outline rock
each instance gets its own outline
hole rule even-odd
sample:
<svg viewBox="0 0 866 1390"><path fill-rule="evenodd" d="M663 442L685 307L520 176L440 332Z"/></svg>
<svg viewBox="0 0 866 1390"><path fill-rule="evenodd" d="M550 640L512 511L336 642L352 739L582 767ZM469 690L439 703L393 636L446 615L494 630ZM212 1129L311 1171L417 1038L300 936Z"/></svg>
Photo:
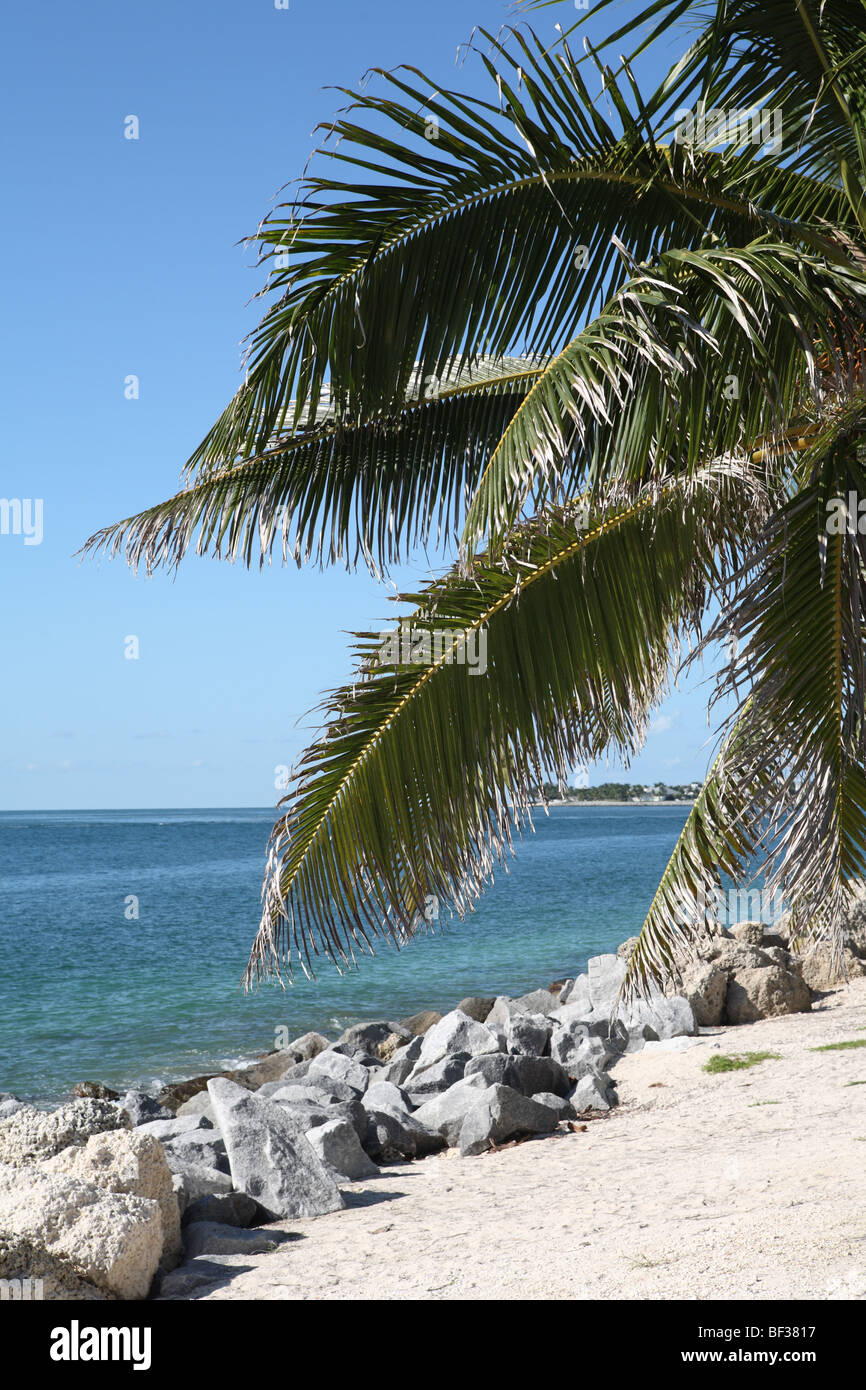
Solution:
<svg viewBox="0 0 866 1390"><path fill-rule="evenodd" d="M639 940L638 936L632 936L618 946L616 952L617 957L627 963L631 955Z"/></svg>
<svg viewBox="0 0 866 1390"><path fill-rule="evenodd" d="M539 989L511 1001L514 1011L522 1014L547 1016L564 1002L558 993L545 989Z"/></svg>
<svg viewBox="0 0 866 1390"><path fill-rule="evenodd" d="M457 1144L464 1119L481 1095L486 1093L490 1088L483 1074L479 1072L468 1075L441 1095L433 1097L422 1105L415 1114L415 1119L430 1130L438 1133L451 1148ZM503 1063L509 1060L502 1057ZM492 1061L498 1059L484 1059Z"/></svg>
<svg viewBox="0 0 866 1390"><path fill-rule="evenodd" d="M197 1257L186 1262L160 1280L155 1294L159 1301L195 1301L228 1284L238 1275L238 1265L232 1256L211 1255Z"/></svg>
<svg viewBox="0 0 866 1390"><path fill-rule="evenodd" d="M171 1140L183 1135L202 1130L213 1132L213 1128L204 1114L200 1113L195 1113L166 1119L149 1121L137 1127L139 1133L150 1135L162 1141Z"/></svg>
<svg viewBox="0 0 866 1390"><path fill-rule="evenodd" d="M311 1130L308 1136L309 1142L321 1161L335 1176L338 1182L342 1179L356 1181L379 1175L379 1169L363 1150L355 1129L347 1119L339 1118Z"/></svg>
<svg viewBox="0 0 866 1390"><path fill-rule="evenodd" d="M548 987L548 991L552 994L556 995L560 1006L566 1002L574 984L574 978L565 978L552 982Z"/></svg>
<svg viewBox="0 0 866 1390"><path fill-rule="evenodd" d="M507 1050L511 1053L540 1057L549 1051L551 1033L553 1025L549 1019L541 1014L528 1013L521 1015L514 1015L510 1017L505 1027Z"/></svg>
<svg viewBox="0 0 866 1390"><path fill-rule="evenodd" d="M46 1159L74 1144L84 1144L91 1135L107 1131L132 1128L129 1114L108 1101L83 1099L70 1102L51 1112L45 1112L29 1107L19 1110L0 1125L0 1164L18 1166Z"/></svg>
<svg viewBox="0 0 866 1390"><path fill-rule="evenodd" d="M24 1237L0 1232L0 1279L7 1281L20 1280L22 1284L22 1301L28 1296L48 1301L113 1301L113 1295L82 1278L73 1261L54 1251L50 1252L43 1247Z"/></svg>
<svg viewBox="0 0 866 1390"><path fill-rule="evenodd" d="M212 1078L212 1074L200 1076L166 1086L161 1090L156 1098L159 1104L173 1113L177 1112L179 1106L201 1092L206 1091L208 1082Z"/></svg>
<svg viewBox="0 0 866 1390"><path fill-rule="evenodd" d="M258 1089L261 1085L281 1079L289 1068L295 1065L296 1059L288 1049L277 1049L246 1065L232 1072L229 1079L252 1090Z"/></svg>
<svg viewBox="0 0 866 1390"><path fill-rule="evenodd" d="M693 1012L696 1025L700 1027L717 1026L724 1021L725 1005L730 971L715 963L694 962L682 969L681 982L677 987L679 994L686 998Z"/></svg>
<svg viewBox="0 0 866 1390"><path fill-rule="evenodd" d="M293 1040L280 1050L284 1051L294 1064L311 1060L332 1045L323 1034L313 1031L309 1031Z"/></svg>
<svg viewBox="0 0 866 1390"><path fill-rule="evenodd" d="M91 1136L84 1145L72 1146L44 1162L43 1170L65 1174L116 1193L124 1193L155 1201L159 1209L163 1234L161 1261L167 1269L177 1263L181 1250L179 1204L173 1188L172 1177L162 1145L158 1140L139 1131L116 1130Z"/></svg>
<svg viewBox="0 0 866 1390"><path fill-rule="evenodd" d="M405 1089L409 1096L413 1105L420 1105L432 1095L442 1093L462 1077L469 1058L466 1052L444 1056L438 1061L429 1066L424 1067L420 1063L405 1081Z"/></svg>
<svg viewBox="0 0 866 1390"><path fill-rule="evenodd" d="M177 1109L176 1117L180 1118L190 1115L202 1115L212 1127L216 1125L215 1112L208 1092L206 1090L197 1094L181 1104ZM275 1082L274 1086L280 1086L283 1082Z"/></svg>
<svg viewBox="0 0 866 1390"><path fill-rule="evenodd" d="M225 1142L219 1130L211 1128L193 1131L163 1141L166 1154L179 1156L184 1162L198 1164L227 1172L229 1168Z"/></svg>
<svg viewBox="0 0 866 1390"><path fill-rule="evenodd" d="M552 1058L568 1076L577 1079L589 1072L604 1070L620 1053L607 1039L591 1035L587 1030L580 1031L575 1024L572 1030L555 1033L551 1045ZM559 1090L554 1085L550 1090Z"/></svg>
<svg viewBox="0 0 866 1390"><path fill-rule="evenodd" d="M700 958L729 970L760 969L773 964L772 959L762 949L750 944L715 936L703 951Z"/></svg>
<svg viewBox="0 0 866 1390"><path fill-rule="evenodd" d="M281 1244L291 1237L281 1232L237 1227L223 1223L204 1221L194 1221L184 1228L184 1248L187 1261L202 1255L248 1255L274 1252Z"/></svg>
<svg viewBox="0 0 866 1390"><path fill-rule="evenodd" d="M605 954L588 959L589 994L593 1012L610 1014L613 1009L626 973L626 962L614 954Z"/></svg>
<svg viewBox="0 0 866 1390"><path fill-rule="evenodd" d="M800 973L774 964L766 968L737 970L730 976L726 998L726 1017L729 1024L746 1023L796 1012L811 1011L811 999L808 987Z"/></svg>
<svg viewBox="0 0 866 1390"><path fill-rule="evenodd" d="M743 944L759 947L761 946L766 932L766 925L759 921L747 921L736 923L730 927L730 934L737 941Z"/></svg>
<svg viewBox="0 0 866 1390"><path fill-rule="evenodd" d="M680 996L666 997L655 994L650 1001L637 999L625 1008L621 1008L619 1019L628 1032L625 1051L630 1052L638 1050L648 1041L658 1041L680 1036L692 1036L696 1031L695 1017L688 1001Z"/></svg>
<svg viewBox="0 0 866 1390"><path fill-rule="evenodd" d="M464 1156L477 1155L492 1147L524 1134L549 1133L556 1128L558 1117L552 1107L538 1103L505 1085L495 1085L482 1092L465 1116L460 1130L459 1141L460 1152Z"/></svg>
<svg viewBox="0 0 866 1390"><path fill-rule="evenodd" d="M484 1023L495 1003L495 998L470 996L465 998L456 1006L458 1010L479 1023Z"/></svg>
<svg viewBox="0 0 866 1390"><path fill-rule="evenodd" d="M381 1061L386 1062L390 1061L394 1055L404 1044L404 1031L401 1029L399 1033L395 1032L388 1035L379 1045L377 1051L378 1056Z"/></svg>
<svg viewBox="0 0 866 1390"><path fill-rule="evenodd" d="M416 1070L429 1066L450 1054L465 1054L475 1056L499 1050L498 1043L484 1024L479 1024L457 1009L445 1016L424 1035Z"/></svg>
<svg viewBox="0 0 866 1390"><path fill-rule="evenodd" d="M123 1299L145 1299L159 1263L163 1242L163 1226L159 1207L156 1201L110 1191L62 1173L52 1173L36 1166L15 1167L0 1164L0 1228L6 1236L22 1237L51 1259L57 1255L72 1266L79 1277L97 1288ZM102 1104L106 1102L78 1102L86 1104Z"/></svg>
<svg viewBox="0 0 866 1390"><path fill-rule="evenodd" d="M417 1036L423 1036L427 1031L441 1020L442 1014L432 1010L426 1010L415 1014L408 1018L401 1021L401 1027L406 1028Z"/></svg>
<svg viewBox="0 0 866 1390"><path fill-rule="evenodd" d="M247 1228L260 1224L267 1216L257 1202L246 1194L232 1191L222 1195L209 1194L194 1201L185 1210L182 1223L185 1228L189 1223L202 1222Z"/></svg>
<svg viewBox="0 0 866 1390"><path fill-rule="evenodd" d="M324 1104L308 1099L283 1099L276 1097L271 1100L282 1109L299 1132L308 1136L310 1131L338 1119L345 1120L352 1125L361 1140L366 1132L366 1114L357 1096L349 1103L340 1102Z"/></svg>
<svg viewBox="0 0 866 1390"><path fill-rule="evenodd" d="M407 1077L411 1074L420 1055L423 1044L423 1035L416 1035L411 1043L397 1050L390 1059L377 1074L370 1084L375 1084L381 1081L387 1081L396 1085L401 1086Z"/></svg>
<svg viewBox="0 0 866 1390"><path fill-rule="evenodd" d="M794 959L807 988L812 992L819 993L830 991L845 983L850 979L866 975L866 963L862 960L847 946L843 948L841 962L834 959L829 943L819 943L807 953Z"/></svg>
<svg viewBox="0 0 866 1390"><path fill-rule="evenodd" d="M172 1119L172 1111L160 1104L155 1096L140 1090L131 1089L125 1093L120 1102L121 1107L129 1114L133 1127L158 1119Z"/></svg>
<svg viewBox="0 0 866 1390"><path fill-rule="evenodd" d="M12 1115L23 1109L27 1108L26 1103L13 1096L0 1100L0 1121L8 1118Z"/></svg>
<svg viewBox="0 0 866 1390"><path fill-rule="evenodd" d="M380 1048L395 1036L398 1040L391 1049L391 1053L399 1046L410 1042L414 1035L412 1030L397 1023L385 1021L376 1021L355 1025L345 1030L334 1046L348 1045L381 1060Z"/></svg>
<svg viewBox="0 0 866 1390"><path fill-rule="evenodd" d="M203 1198L216 1195L225 1196L232 1192L231 1174L190 1161L178 1153L166 1150L166 1160L173 1176L173 1187L178 1200L181 1215L194 1203Z"/></svg>
<svg viewBox="0 0 866 1390"><path fill-rule="evenodd" d="M261 1098L288 1100L304 1099L323 1105L331 1105L339 1103L354 1103L358 1101L359 1093L357 1088L338 1078L319 1073L306 1075L297 1081L277 1083L273 1088L269 1087L257 1093Z"/></svg>
<svg viewBox="0 0 866 1390"><path fill-rule="evenodd" d="M549 1106L555 1113L558 1120L574 1120L575 1112L570 1102L567 1098L547 1092L538 1092L532 1097L536 1103Z"/></svg>
<svg viewBox="0 0 866 1390"><path fill-rule="evenodd" d="M555 1092L565 1097L571 1085L569 1077L559 1062L550 1057L532 1057L524 1055L491 1054L472 1059L467 1065L465 1076L481 1076L487 1086L498 1084L506 1085L526 1096L532 1096L537 1092Z"/></svg>
<svg viewBox="0 0 866 1390"><path fill-rule="evenodd" d="M376 1080L368 1089L361 1099L361 1107L367 1111L379 1108L396 1108L399 1112L411 1113L411 1105L408 1094L400 1087L390 1082Z"/></svg>
<svg viewBox="0 0 866 1390"><path fill-rule="evenodd" d="M86 1082L78 1082L71 1089L71 1095L77 1098L88 1099L96 1099L112 1101L117 1101L121 1098L119 1093L100 1083Z"/></svg>
<svg viewBox="0 0 866 1390"><path fill-rule="evenodd" d="M352 1058L330 1049L315 1057L307 1074L308 1078L330 1078L343 1081L358 1094L363 1094L371 1080L372 1071Z"/></svg>
<svg viewBox="0 0 866 1390"><path fill-rule="evenodd" d="M617 1102L616 1092L609 1077L604 1073L587 1073L578 1080L568 1097L572 1107L576 1115L588 1110L609 1111Z"/></svg>
<svg viewBox="0 0 866 1390"><path fill-rule="evenodd" d="M248 1093L235 1083L219 1077L209 1083L209 1090L226 1144L234 1188L252 1197L274 1218L314 1216L342 1208L344 1203L336 1185L305 1137L291 1121L281 1106Z"/></svg>
<svg viewBox="0 0 866 1390"><path fill-rule="evenodd" d="M441 1135L429 1129L413 1115L409 1115L390 1108L370 1108L367 1112L367 1125L362 1147L378 1163L389 1163L402 1158L422 1157L443 1147L444 1142Z"/></svg>

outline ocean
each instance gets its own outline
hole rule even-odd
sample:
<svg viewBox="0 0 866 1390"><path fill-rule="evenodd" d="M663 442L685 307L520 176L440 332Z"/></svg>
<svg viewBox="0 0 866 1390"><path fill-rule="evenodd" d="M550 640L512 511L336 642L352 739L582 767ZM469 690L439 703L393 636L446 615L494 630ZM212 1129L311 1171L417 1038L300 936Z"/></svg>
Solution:
<svg viewBox="0 0 866 1390"><path fill-rule="evenodd" d="M443 918L399 952L384 944L342 976L326 961L313 981L298 975L294 988L264 987L246 996L237 988L257 925L266 840L275 818L274 809L0 813L0 1089L28 1099L56 1100L78 1081L98 1081L113 1087L148 1086L236 1065L274 1047L276 1029L287 1027L291 1038L313 1028L334 1035L353 1022L376 1018L399 1019L427 1007L445 1011L467 995L516 995L585 969L588 957L611 950L638 930L688 811L687 806L564 806L536 813L505 873L502 868L467 921Z"/></svg>

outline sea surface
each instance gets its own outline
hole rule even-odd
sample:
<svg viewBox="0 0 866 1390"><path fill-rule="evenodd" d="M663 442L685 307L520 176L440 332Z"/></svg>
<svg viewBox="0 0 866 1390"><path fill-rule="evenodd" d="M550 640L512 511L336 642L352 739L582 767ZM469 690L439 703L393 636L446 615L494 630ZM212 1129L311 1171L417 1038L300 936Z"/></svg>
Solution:
<svg viewBox="0 0 866 1390"><path fill-rule="evenodd" d="M286 1026L291 1038L313 1028L334 1035L353 1022L376 1018L399 1019L426 1007L445 1011L467 995L516 995L585 969L588 957L611 950L638 930L686 815L687 806L574 806L535 812L535 833L526 830L506 873L501 869L470 918L443 919L399 952L385 944L342 977L326 961L314 981L299 975L293 988L266 986L246 996L237 988L258 923L265 846L275 817L274 809L0 813L0 1088L25 1098L57 1100L77 1081L99 1081L116 1088L161 1083L238 1064L274 1047L276 1029Z"/></svg>

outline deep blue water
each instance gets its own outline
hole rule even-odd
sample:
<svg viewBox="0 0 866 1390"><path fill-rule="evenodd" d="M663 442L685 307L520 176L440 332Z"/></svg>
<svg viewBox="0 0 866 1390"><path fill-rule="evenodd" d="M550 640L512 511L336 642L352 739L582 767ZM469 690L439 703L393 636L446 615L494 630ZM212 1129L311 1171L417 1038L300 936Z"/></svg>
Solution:
<svg viewBox="0 0 866 1390"><path fill-rule="evenodd" d="M256 928L265 849L274 810L137 811L0 813L0 1088L27 1097L56 1098L77 1081L93 1080L116 1086L175 1079L230 1065L273 1047L276 1027L286 1025L292 1037L314 1027L332 1033L362 1019L403 1017L423 1008L448 1009L468 994L518 994L583 969L589 956L614 948L638 929L687 813L685 806L593 807L556 807L519 841L507 875L501 869L470 919L439 920L435 934L420 936L400 952L384 945L343 977L325 963L314 982L300 975L293 989L266 987L246 997L237 988ZM139 920L125 918L128 896L139 899Z"/></svg>

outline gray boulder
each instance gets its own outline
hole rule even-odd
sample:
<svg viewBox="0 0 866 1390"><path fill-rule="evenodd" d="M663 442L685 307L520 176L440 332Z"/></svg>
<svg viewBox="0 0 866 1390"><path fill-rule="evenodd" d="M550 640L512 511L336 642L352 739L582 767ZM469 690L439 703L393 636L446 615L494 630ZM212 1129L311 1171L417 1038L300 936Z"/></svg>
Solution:
<svg viewBox="0 0 866 1390"><path fill-rule="evenodd" d="M402 1086L406 1079L413 1071L420 1055L423 1044L423 1035L416 1035L410 1043L394 1052L391 1058L376 1074L375 1078L371 1079L370 1085L383 1081L392 1083L398 1086Z"/></svg>
<svg viewBox="0 0 866 1390"><path fill-rule="evenodd" d="M429 1129L413 1115L406 1114L395 1109L371 1109L367 1113L367 1123L363 1146L368 1155L379 1163L389 1163L396 1160L422 1157L441 1149L445 1143L441 1135Z"/></svg>
<svg viewBox="0 0 866 1390"><path fill-rule="evenodd" d="M329 1078L344 1082L358 1094L363 1094L371 1080L372 1070L362 1064L353 1058L333 1049L328 1049L317 1056L311 1064L307 1076L311 1078Z"/></svg>
<svg viewBox="0 0 866 1390"><path fill-rule="evenodd" d="M278 1105L299 1133L308 1135L312 1130L337 1119L347 1120L353 1127L359 1138L363 1138L366 1128L366 1115L356 1095L351 1102L321 1103L313 1099L289 1099L276 1096L269 1102Z"/></svg>
<svg viewBox="0 0 866 1390"><path fill-rule="evenodd" d="M537 1092L554 1092L565 1096L570 1088L571 1082L564 1068L554 1058L519 1055L494 1054L476 1058L467 1063L465 1077L480 1075L486 1086L498 1084L506 1085L530 1097Z"/></svg>
<svg viewBox="0 0 866 1390"><path fill-rule="evenodd" d="M337 1180L360 1181L379 1174L379 1169L363 1150L356 1130L348 1120L339 1118L311 1130L307 1136L311 1146L321 1161L335 1176Z"/></svg>
<svg viewBox="0 0 866 1390"><path fill-rule="evenodd" d="M589 1072L578 1080L568 1097L575 1115L589 1110L607 1111L617 1104L616 1092L609 1077L604 1073Z"/></svg>
<svg viewBox="0 0 866 1390"><path fill-rule="evenodd" d="M207 1083L226 1144L234 1187L255 1199L272 1218L314 1216L343 1208L344 1202L334 1180L308 1142L280 1105L264 1100L223 1078L216 1078Z"/></svg>
<svg viewBox="0 0 866 1390"><path fill-rule="evenodd" d="M26 1103L11 1095L7 1095L6 1099L0 1099L0 1120L4 1120L14 1114L18 1111L27 1108Z"/></svg>
<svg viewBox="0 0 866 1390"><path fill-rule="evenodd" d="M558 1120L571 1120L575 1119L575 1113L570 1101L565 1097L546 1092L538 1092L531 1098L537 1103L549 1106L556 1114Z"/></svg>
<svg viewBox="0 0 866 1390"><path fill-rule="evenodd" d="M469 1058L465 1052L446 1056L429 1066L424 1067L420 1063L405 1081L405 1089L411 1099L412 1105L420 1105L432 1095L442 1093L462 1077Z"/></svg>
<svg viewBox="0 0 866 1390"><path fill-rule="evenodd" d="M588 965L589 993L593 1012L611 1014L626 973L626 962L612 953L589 958Z"/></svg>
<svg viewBox="0 0 866 1390"><path fill-rule="evenodd" d="M292 1064L296 1064L311 1060L331 1045L329 1039L320 1033L314 1031L310 1031L287 1043L283 1050L290 1059Z"/></svg>
<svg viewBox="0 0 866 1390"><path fill-rule="evenodd" d="M184 1227L193 1222L216 1224L247 1228L259 1224L265 1215L258 1203L246 1194L232 1191L221 1195L209 1194L196 1200L185 1209L183 1220Z"/></svg>
<svg viewBox="0 0 866 1390"><path fill-rule="evenodd" d="M512 1015L505 1026L506 1043L508 1052L512 1053L539 1057L548 1052L553 1024L545 1015L539 1014L527 1013L522 1015Z"/></svg>
<svg viewBox="0 0 866 1390"><path fill-rule="evenodd" d="M184 1233L185 1259L190 1260L202 1255L251 1255L271 1252L291 1237L282 1232L236 1227L222 1223L203 1221L195 1221L186 1226Z"/></svg>
<svg viewBox="0 0 866 1390"><path fill-rule="evenodd" d="M475 1056L500 1050L498 1043L484 1024L477 1023L459 1010L454 1010L445 1016L424 1035L418 1061L418 1070L431 1065L446 1056L462 1053Z"/></svg>
<svg viewBox="0 0 866 1390"><path fill-rule="evenodd" d="M390 1082L377 1080L368 1089L361 1099L361 1105L364 1110L378 1109L390 1109L395 1108L400 1112L411 1113L411 1104L407 1093L400 1087Z"/></svg>
<svg viewBox="0 0 866 1390"><path fill-rule="evenodd" d="M514 1011L522 1014L548 1016L564 1002L560 997L560 993L545 989L539 989L526 994L511 1001Z"/></svg>
<svg viewBox="0 0 866 1390"><path fill-rule="evenodd" d="M493 1085L482 1093L467 1113L460 1128L459 1143L461 1155L474 1156L520 1135L553 1132L558 1122L558 1114L548 1105L540 1104L507 1086Z"/></svg>
<svg viewBox="0 0 866 1390"><path fill-rule="evenodd" d="M203 1113L195 1113L166 1119L160 1119L146 1122L138 1127L139 1132L150 1135L164 1142L198 1131L214 1132L212 1124Z"/></svg>
<svg viewBox="0 0 866 1390"><path fill-rule="evenodd" d="M133 1127L138 1127L149 1121L173 1118L172 1112L158 1102L155 1096L140 1090L131 1089L124 1094L119 1105L129 1114Z"/></svg>
<svg viewBox="0 0 866 1390"><path fill-rule="evenodd" d="M402 1044L409 1043L414 1035L411 1030L398 1023L383 1020L357 1024L347 1028L337 1041L334 1047L349 1046L377 1058L379 1057L379 1049L396 1034Z"/></svg>
<svg viewBox="0 0 866 1390"><path fill-rule="evenodd" d="M187 1115L202 1115L214 1127L216 1123L215 1114L209 1094L205 1089L181 1104L176 1111L176 1116L180 1118ZM276 1085L282 1084L277 1081Z"/></svg>
<svg viewBox="0 0 866 1390"><path fill-rule="evenodd" d="M229 1167L225 1142L220 1132L214 1129L200 1130L178 1135L173 1139L167 1139L162 1142L167 1155L171 1152L181 1157L184 1161L229 1172Z"/></svg>
<svg viewBox="0 0 866 1390"><path fill-rule="evenodd" d="M200 1199L214 1195L226 1195L232 1192L232 1180L230 1174L192 1161L167 1148L165 1154L167 1164L173 1176L173 1187L177 1197L181 1216L188 1207Z"/></svg>
<svg viewBox="0 0 866 1390"><path fill-rule="evenodd" d="M451 1148L457 1144L464 1119L481 1095L489 1089L483 1074L474 1073L465 1077L442 1094L427 1101L415 1112L415 1119L429 1129L438 1133Z"/></svg>

